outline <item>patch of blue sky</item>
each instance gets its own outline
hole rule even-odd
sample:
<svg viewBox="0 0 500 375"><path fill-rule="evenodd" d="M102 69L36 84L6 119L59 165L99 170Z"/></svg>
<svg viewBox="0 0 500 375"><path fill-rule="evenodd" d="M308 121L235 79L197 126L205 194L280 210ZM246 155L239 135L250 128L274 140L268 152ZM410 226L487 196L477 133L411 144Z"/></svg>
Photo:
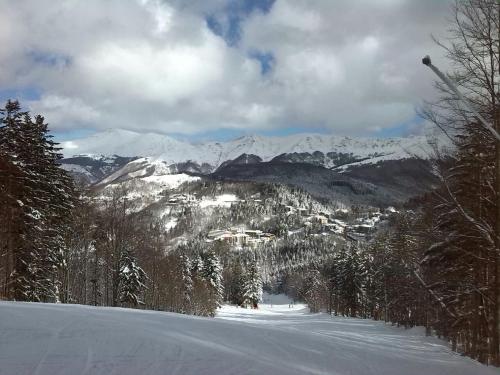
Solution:
<svg viewBox="0 0 500 375"><path fill-rule="evenodd" d="M62 142L70 140L76 140L74 139L84 138L91 135L95 133L97 131L94 129L90 129L84 128L86 129L75 129L56 131L52 131L51 133L54 137L54 139L58 142Z"/></svg>
<svg viewBox="0 0 500 375"><path fill-rule="evenodd" d="M265 13L269 12L276 0L229 0L221 13L217 14L210 14L206 15L206 22L208 27L214 34L223 38L229 46L236 46L241 38L241 24L249 15L255 11L259 11Z"/></svg>
<svg viewBox="0 0 500 375"><path fill-rule="evenodd" d="M265 75L272 71L276 61L274 55L270 52L264 52L257 50L253 50L248 53L249 57L256 60L260 63L261 69L261 75Z"/></svg>
<svg viewBox="0 0 500 375"><path fill-rule="evenodd" d="M0 88L0 103L6 102L9 99L20 101L22 106L27 101L34 101L40 99L42 92L37 86L22 86L16 87ZM25 54L28 58L36 64L43 65L50 67L59 68L66 67L72 63L71 57L66 55L50 52L45 52L37 50L31 50Z"/></svg>
<svg viewBox="0 0 500 375"><path fill-rule="evenodd" d="M413 118L409 120L392 127L382 129L374 134L374 135L385 138L396 137L405 137L414 134L420 134L423 130L425 120L416 113Z"/></svg>
<svg viewBox="0 0 500 375"><path fill-rule="evenodd" d="M23 106L24 102L28 101L32 101L40 99L41 93L39 89L35 87L29 86L28 87L18 88L12 88L0 89L0 103L5 103L8 99L21 101L19 103Z"/></svg>

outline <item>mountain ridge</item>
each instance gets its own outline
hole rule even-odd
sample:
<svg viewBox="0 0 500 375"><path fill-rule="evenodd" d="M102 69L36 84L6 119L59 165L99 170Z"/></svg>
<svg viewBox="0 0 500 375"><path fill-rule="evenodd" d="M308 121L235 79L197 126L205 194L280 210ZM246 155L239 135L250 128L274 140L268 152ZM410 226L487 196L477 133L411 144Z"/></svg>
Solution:
<svg viewBox="0 0 500 375"><path fill-rule="evenodd" d="M77 156L97 156L146 157L172 164L190 161L199 164L210 164L214 170L227 160L235 160L243 154L258 156L263 161L270 161L277 157L286 160L288 154L295 155L291 158L294 162L303 157L308 158L314 153L315 163L329 168L337 166L338 159L352 159L356 161L382 157L386 160L396 160L416 156L427 160L433 152L426 136L415 136L395 138L354 138L341 136L307 133L282 136L273 136L247 135L227 141L214 141L195 143L181 141L169 136L155 133L139 133L127 130L113 129L94 134L85 138L62 142L63 153L66 158ZM326 156L322 162L320 152Z"/></svg>

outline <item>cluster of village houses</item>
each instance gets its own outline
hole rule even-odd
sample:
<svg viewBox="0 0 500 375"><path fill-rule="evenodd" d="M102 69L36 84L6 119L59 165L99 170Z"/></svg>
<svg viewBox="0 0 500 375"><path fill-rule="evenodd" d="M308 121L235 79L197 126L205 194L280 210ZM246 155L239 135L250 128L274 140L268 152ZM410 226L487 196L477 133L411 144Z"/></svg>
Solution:
<svg viewBox="0 0 500 375"><path fill-rule="evenodd" d="M341 235L347 235L354 232L358 238L373 233L376 229L377 224L381 221L386 220L390 214L396 212L393 207L389 207L383 211L377 211L369 213L362 217L358 218L352 223L349 224L344 221L349 210L340 209L330 213L326 212L310 213L309 210L302 208L296 208L292 206L285 206L285 208L289 214L294 214L299 213L304 219L304 226L307 227L318 226L325 232L332 232Z"/></svg>
<svg viewBox="0 0 500 375"><path fill-rule="evenodd" d="M331 212L312 212L308 209L286 205L282 207L286 214L291 215L300 215L303 219L303 227L290 231L289 234L307 229L310 229L323 235L334 234L343 236L347 239L358 241L366 238L375 232L377 225L388 217L391 213L395 212L394 208L390 207L383 211L373 212L363 217L356 219L354 223L347 224L345 221L348 211L341 209ZM276 236L270 233L266 233L261 230L255 229L247 229L243 227L231 227L233 228L215 229L210 231L207 236L206 241L208 242L221 241L235 247L253 247L276 240ZM174 194L169 197L168 203L171 205L183 205L196 204L197 200L196 195L186 194ZM255 202L261 202L260 198L257 194L251 197Z"/></svg>
<svg viewBox="0 0 500 375"><path fill-rule="evenodd" d="M183 204L187 204L196 202L196 196L191 194L173 194L168 197L168 203L172 205Z"/></svg>
<svg viewBox="0 0 500 375"><path fill-rule="evenodd" d="M226 230L220 229L213 230L208 233L207 238L208 242L216 241L220 241L225 242L231 245L241 247L247 246L254 247L259 244L266 243L272 241L276 239L275 235L270 233L266 233L260 230L249 230L249 229L233 227Z"/></svg>
<svg viewBox="0 0 500 375"><path fill-rule="evenodd" d="M287 209L298 210L304 218L303 227L298 231L302 231L307 228L318 228L321 235L335 234L344 236L347 240L357 241L365 239L374 233L379 222L385 220L394 209L390 208L383 212L375 212L365 217L359 218L352 224L348 224L339 218L339 212L330 214L324 212L311 214L306 209L296 209L287 205ZM248 229L240 227L234 227L226 229L219 229L211 230L207 236L207 242L220 241L236 247L255 247L260 244L276 240L276 236L270 233L266 233L260 230ZM289 231L290 235L295 231Z"/></svg>

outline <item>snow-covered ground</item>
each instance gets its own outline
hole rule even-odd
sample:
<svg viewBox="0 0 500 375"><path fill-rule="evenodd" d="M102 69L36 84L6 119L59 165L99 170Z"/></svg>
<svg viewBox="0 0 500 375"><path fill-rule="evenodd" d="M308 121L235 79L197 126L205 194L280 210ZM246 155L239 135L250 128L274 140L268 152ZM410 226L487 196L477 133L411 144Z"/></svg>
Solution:
<svg viewBox="0 0 500 375"><path fill-rule="evenodd" d="M215 197L216 198L203 197L199 204L201 208L212 207L225 207L227 208L231 207L231 204L236 202L240 200L238 198L236 195L232 194L223 194Z"/></svg>
<svg viewBox="0 0 500 375"><path fill-rule="evenodd" d="M485 366L455 354L440 340L423 336L420 329L405 330L369 320L332 318L324 314L309 314L305 305L289 306L287 298L265 296L267 303L257 310L250 310L229 306L223 307L215 319L194 317L170 313L114 308L97 308L88 306L0 302L0 375L38 374L43 375L114 374L118 375L177 374L256 374L411 375L476 375L499 374L499 369Z"/></svg>
<svg viewBox="0 0 500 375"><path fill-rule="evenodd" d="M153 176L143 177L142 180L148 183L154 184L161 189L175 189L179 187L182 183L198 181L201 179L199 177L195 177L182 173L178 174L174 174L157 176Z"/></svg>

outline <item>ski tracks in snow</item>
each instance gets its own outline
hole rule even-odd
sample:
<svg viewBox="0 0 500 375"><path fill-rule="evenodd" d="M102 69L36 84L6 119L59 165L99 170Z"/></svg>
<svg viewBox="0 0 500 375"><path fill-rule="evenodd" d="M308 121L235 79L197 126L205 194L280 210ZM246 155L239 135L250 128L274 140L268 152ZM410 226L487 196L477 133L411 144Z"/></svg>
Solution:
<svg viewBox="0 0 500 375"><path fill-rule="evenodd" d="M424 337L422 329L406 330L370 320L331 317L325 314L310 314L304 305L292 305L283 297L266 296L267 303L256 310L244 309L233 306L224 306L215 319L152 311L70 305L0 302L0 375L238 375L242 374L271 375L423 375L500 375L500 369L485 366L451 352L446 343L435 338Z"/></svg>

